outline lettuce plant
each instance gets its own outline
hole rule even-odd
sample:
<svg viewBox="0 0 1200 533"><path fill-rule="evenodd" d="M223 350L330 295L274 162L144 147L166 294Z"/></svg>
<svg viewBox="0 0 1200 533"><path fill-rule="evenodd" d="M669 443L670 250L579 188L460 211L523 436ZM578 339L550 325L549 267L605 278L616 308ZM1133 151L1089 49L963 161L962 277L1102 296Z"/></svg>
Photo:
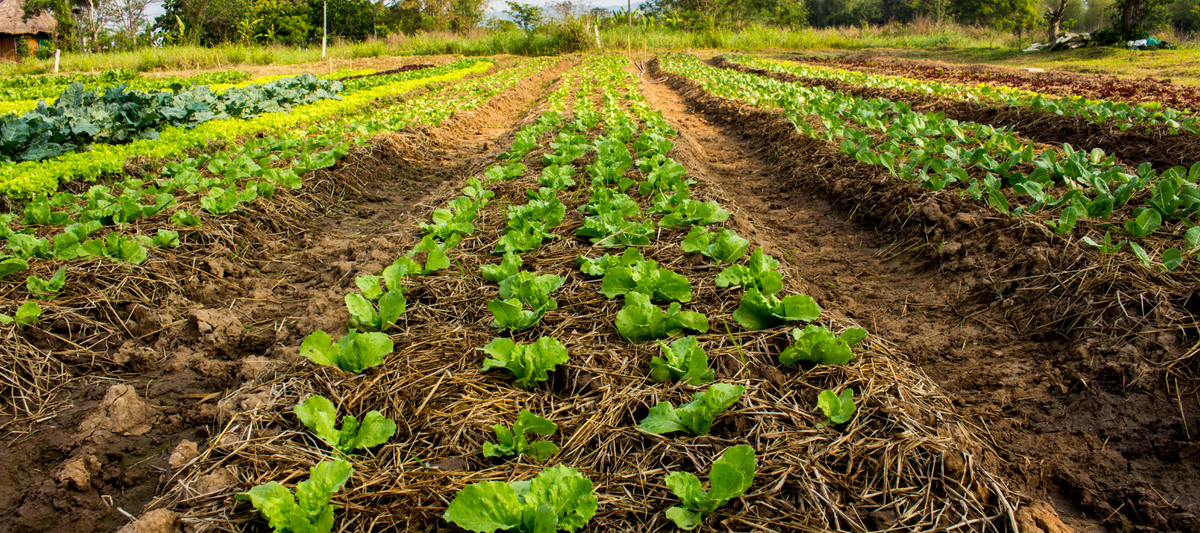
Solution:
<svg viewBox="0 0 1200 533"><path fill-rule="evenodd" d="M701 525L705 517L735 498L744 494L752 484L755 475L756 459L752 448L747 445L738 445L725 450L719 458L712 463L709 474L710 490L705 490L696 476L686 472L671 472L665 479L666 486L680 499L681 506L670 507L666 512L666 516L682 529L691 530Z"/></svg>
<svg viewBox="0 0 1200 533"><path fill-rule="evenodd" d="M111 232L101 238L92 239L81 244L78 252L78 256L92 256L103 257L117 261L122 261L140 264L148 258L148 253L144 246L136 239L116 232Z"/></svg>
<svg viewBox="0 0 1200 533"><path fill-rule="evenodd" d="M488 307L495 319L493 326L503 329L520 330L528 329L538 322L548 311L557 309L557 301L549 295L564 283L564 278L550 274L540 275L526 271L520 271L500 282L499 299L489 300Z"/></svg>
<svg viewBox="0 0 1200 533"><path fill-rule="evenodd" d="M574 469L561 465L545 469L532 480L507 483L498 481L484 481L465 486L449 505L442 519L468 531L492 533L498 530L515 531L521 533L550 533L562 530L573 532L583 527L595 514L598 507L598 499L593 490L592 482Z"/></svg>
<svg viewBox="0 0 1200 533"><path fill-rule="evenodd" d="M511 429L501 424L492 425L497 439L496 443L484 442L484 456L489 457L501 457L513 455L527 455L538 461L544 461L559 451L557 445L549 441L529 442L529 434L548 436L553 434L557 428L556 424L546 419L533 414L526 409L522 409Z"/></svg>
<svg viewBox="0 0 1200 533"><path fill-rule="evenodd" d="M396 423L374 410L367 412L361 423L353 416L347 415L342 417L342 429L336 429L337 411L331 401L322 396L316 395L295 406L293 411L303 424L317 436L331 446L344 454L352 453L358 449L366 449L386 442L396 434Z"/></svg>
<svg viewBox="0 0 1200 533"><path fill-rule="evenodd" d="M717 286L722 288L740 286L746 288L756 287L763 295L773 295L782 290L782 275L776 270L780 263L769 255L764 254L761 247L752 252L747 265L732 265L726 268L716 277L715 282Z"/></svg>
<svg viewBox="0 0 1200 533"><path fill-rule="evenodd" d="M503 166L497 165L490 167L485 171L484 175L487 179L487 182L506 181L520 177L526 169L525 165L519 162Z"/></svg>
<svg viewBox="0 0 1200 533"><path fill-rule="evenodd" d="M15 323L19 326L27 326L39 324L42 310L38 304L34 302L26 302L19 307L14 317L0 312L0 323L7 324Z"/></svg>
<svg viewBox="0 0 1200 533"><path fill-rule="evenodd" d="M698 252L705 256L716 260L721 263L733 263L743 256L747 252L749 245L749 241L737 235L733 230L723 229L718 233L713 233L703 226L694 226L682 242L680 247L687 253Z"/></svg>
<svg viewBox="0 0 1200 533"><path fill-rule="evenodd" d="M26 278L26 287L33 296L43 299L50 299L57 295L61 290L65 284L65 266L59 269L53 274L49 280L45 280L35 275L31 275Z"/></svg>
<svg viewBox="0 0 1200 533"><path fill-rule="evenodd" d="M574 167L567 165L551 165L544 168L540 178L538 179L540 185L558 190L567 190L576 185L576 181L572 177L575 171Z"/></svg>
<svg viewBox="0 0 1200 533"><path fill-rule="evenodd" d="M609 269L620 266L631 266L645 259L639 249L635 248L629 248L622 254L617 255L613 254L605 254L598 258L588 258L582 255L577 258L577 262L580 266L582 272L591 276L604 276Z"/></svg>
<svg viewBox="0 0 1200 533"><path fill-rule="evenodd" d="M680 431L688 432L694 436L705 435L709 433L715 417L733 405L743 394L746 386L717 383L712 385L704 391L695 393L689 403L677 408L666 402L661 402L650 409L648 415L638 426L640 430L659 435Z"/></svg>
<svg viewBox="0 0 1200 533"><path fill-rule="evenodd" d="M616 211L585 217L583 226L577 230L576 235L589 238L594 245L615 246L642 246L651 244L651 237L654 233L654 222L648 219L642 222L630 220Z"/></svg>
<svg viewBox="0 0 1200 533"><path fill-rule="evenodd" d="M518 273L520 265L523 264L522 258L518 255L512 252L506 252L500 264L496 265L482 265L480 268L480 276L486 280L498 283Z"/></svg>
<svg viewBox="0 0 1200 533"><path fill-rule="evenodd" d="M779 356L781 364L794 364L800 361L804 361L824 365L842 365L847 363L854 357L851 347L867 337L867 331L862 328L850 328L835 336L827 327L815 325L809 325L803 329L794 328L791 333L794 340L793 344L784 349Z"/></svg>
<svg viewBox="0 0 1200 533"><path fill-rule="evenodd" d="M621 336L631 342L641 342L647 340L664 338L681 330L687 329L704 333L710 328L707 318L701 313L689 311L681 311L681 304L673 301L665 312L651 303L650 296L637 292L629 292L624 295L626 305L617 313L615 324Z"/></svg>
<svg viewBox="0 0 1200 533"><path fill-rule="evenodd" d="M638 292L650 296L652 300L672 300L687 303L692 298L690 282L687 278L671 270L658 267L658 262L651 260L641 260L627 266L615 266L606 270L604 276L600 293L611 299L630 292Z"/></svg>
<svg viewBox="0 0 1200 533"><path fill-rule="evenodd" d="M236 498L240 501L249 500L268 522L276 533L329 533L333 529L334 511L341 508L328 502L344 485L353 473L352 465L344 460L323 462L311 468L309 479L298 483L294 495L285 487L276 481L254 487L250 491L237 494Z"/></svg>
<svg viewBox="0 0 1200 533"><path fill-rule="evenodd" d="M365 331L385 331L395 325L406 309L406 299L403 295L403 288L397 279L389 279L387 285L392 288L385 293L380 287L381 276L357 276L355 282L362 294L349 293L344 298L350 314L349 323L350 327ZM378 307L372 302L376 300ZM395 270L391 274L396 275Z"/></svg>
<svg viewBox="0 0 1200 533"><path fill-rule="evenodd" d="M29 266L27 261L18 257L8 257L0 261L0 280L10 274L28 269Z"/></svg>
<svg viewBox="0 0 1200 533"><path fill-rule="evenodd" d="M846 388L840 395L835 393L831 390L824 390L818 396L818 406L822 411L830 424L837 425L845 423L853 418L856 407L854 400L854 390L850 388Z"/></svg>
<svg viewBox="0 0 1200 533"><path fill-rule="evenodd" d="M738 323L748 330L760 330L795 321L811 321L817 319L820 315L820 308L810 296L804 295L791 295L780 299L773 295L764 295L757 287L750 287L745 292L733 317Z"/></svg>
<svg viewBox="0 0 1200 533"><path fill-rule="evenodd" d="M688 192L684 190L671 195L659 195L653 206L648 212L666 214L659 222L660 227L667 228L688 225L697 226L725 222L730 216L730 212L720 207L716 201L702 202L688 198Z"/></svg>
<svg viewBox="0 0 1200 533"><path fill-rule="evenodd" d="M320 365L333 365L346 372L359 373L368 368L381 364L384 357L392 352L394 348L393 342L383 333L376 332L368 333L359 333L352 330L335 343L325 331L317 330L306 337L302 343L299 352L303 356Z"/></svg>
<svg viewBox="0 0 1200 533"><path fill-rule="evenodd" d="M534 344L523 345L507 338L497 338L483 348L476 348L490 356L483 362L482 371L498 368L507 369L517 377L514 383L518 388L532 389L537 383L548 379L548 373L569 360L568 350L555 337L541 337Z"/></svg>
<svg viewBox="0 0 1200 533"><path fill-rule="evenodd" d="M180 210L173 213L169 219L169 222L177 226L201 226L202 220L196 215L187 210Z"/></svg>
<svg viewBox="0 0 1200 533"><path fill-rule="evenodd" d="M651 378L657 381L678 380L684 380L693 385L703 385L714 381L714 373L708 366L707 356L703 349L699 347L697 339L690 335L675 340L669 345L663 341L658 341L661 351L662 357L654 356L651 360Z"/></svg>

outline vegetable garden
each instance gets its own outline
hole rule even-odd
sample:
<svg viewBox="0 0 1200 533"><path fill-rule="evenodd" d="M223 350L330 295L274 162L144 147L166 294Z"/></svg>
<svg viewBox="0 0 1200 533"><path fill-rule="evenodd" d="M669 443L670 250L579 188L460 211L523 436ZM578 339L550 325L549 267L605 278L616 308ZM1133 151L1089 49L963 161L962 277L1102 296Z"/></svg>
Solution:
<svg viewBox="0 0 1200 533"><path fill-rule="evenodd" d="M12 530L116 530L136 515L139 531L372 531L845 530L1053 531L1086 524L1182 531L1197 524L1195 441L1186 428L1200 410L1194 383L1200 277L1200 157L1188 156L1200 129L1191 110L1056 98L1002 85L975 87L849 71L763 57L700 58L680 53L632 63L619 54L572 57L463 59L384 70L252 79L238 72L152 80L129 74L5 80L2 91L17 112L0 118L0 191L4 192L0 377L7 404L8 463L38 468L2 472L13 484L0 495ZM1084 123L1118 141L1129 132L1159 140L1153 158L1060 137L1032 122L965 119L997 117L967 105ZM1111 444L1129 471L1114 475L1103 447L1128 427L1170 451L1156 454L1119 435ZM1087 417L1096 409L1123 420L1105 426ZM1072 441L1044 428L1067 425ZM1054 445L1089 450L1056 456Z"/></svg>

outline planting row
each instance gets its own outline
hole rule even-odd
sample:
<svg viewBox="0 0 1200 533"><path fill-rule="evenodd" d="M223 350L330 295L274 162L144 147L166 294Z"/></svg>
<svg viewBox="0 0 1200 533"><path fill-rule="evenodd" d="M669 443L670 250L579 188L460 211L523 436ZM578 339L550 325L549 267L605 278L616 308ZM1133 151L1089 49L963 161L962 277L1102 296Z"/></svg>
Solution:
<svg viewBox="0 0 1200 533"><path fill-rule="evenodd" d="M1014 107L1069 117L1079 117L1098 124L1112 124L1123 131L1138 125L1163 125L1172 133L1183 131L1200 135L1200 118L1186 111L1175 110L1156 103L1132 104L1083 98L1064 98L1050 97L1034 92L1001 85L984 84L966 85L908 78L899 76L877 75L856 71L804 64L792 61L763 60L747 56L733 56L733 60L747 66L819 80L834 80L864 87L891 89L964 101L979 101L989 104L1009 105Z"/></svg>
<svg viewBox="0 0 1200 533"><path fill-rule="evenodd" d="M456 80L468 75L486 71L492 64L476 58L438 67L375 78L364 78L365 82L352 93L347 90L339 100L327 99L295 107L286 113L272 113L247 119L225 119L211 120L192 128L170 126L160 130L157 139L143 139L120 145L94 145L91 150L83 153L67 153L45 162L0 163L0 193L18 198L54 194L60 183L80 179L95 179L104 174L119 174L129 157L138 156L159 159L178 157L192 149L220 143L231 143L240 137L266 131L288 131L302 124L318 123L330 117L352 114L380 99L433 83Z"/></svg>
<svg viewBox="0 0 1200 533"><path fill-rule="evenodd" d="M750 74L711 67L688 55L672 55L662 58L663 69L695 80L714 95L762 107L780 107L802 134L832 143L860 162L883 167L892 175L935 191L952 185L976 199L984 199L999 211L1016 217L1056 208L1061 216L1049 222L1059 234L1072 232L1080 219L1108 220L1115 211L1134 201L1132 213L1115 228L1136 240L1153 235L1177 236L1175 245L1152 255L1133 239L1113 245L1095 244L1102 252L1113 253L1126 242L1143 263L1175 269L1200 252L1200 189L1197 185L1200 166L1171 168L1160 175L1145 163L1132 174L1098 149L1089 152L1075 151L1069 146L1037 152L1033 143L987 125L946 120L939 114L914 113L908 105L881 99L862 99L817 87L811 88ZM1145 189L1150 195L1143 202L1134 196ZM1114 238L1109 232L1102 238L1110 244Z"/></svg>
<svg viewBox="0 0 1200 533"><path fill-rule="evenodd" d="M0 280L17 273L40 261L64 262L76 259L100 258L137 264L146 260L154 247L178 247L182 230L202 224L202 217L226 215L241 210L259 198L272 198L278 186L296 190L302 186L301 176L318 169L332 166L348 153L350 145L368 142L378 120L374 111L343 115L341 120L309 125L307 130L296 130L283 135L252 139L222 151L163 163L158 180L128 178L111 185L95 185L82 194L60 192L50 197L38 197L26 203L22 215L0 214L0 238L5 244L0 256ZM461 84L449 85L421 97L442 101L437 116L442 117L480 105L479 94L495 94L550 64L550 60L524 60L519 66ZM67 284L65 264L47 278L29 274L24 281L31 297L47 299L55 297ZM430 119L426 109L420 106L397 106L387 111L393 119L410 123ZM133 226L161 227L149 235L138 234Z"/></svg>

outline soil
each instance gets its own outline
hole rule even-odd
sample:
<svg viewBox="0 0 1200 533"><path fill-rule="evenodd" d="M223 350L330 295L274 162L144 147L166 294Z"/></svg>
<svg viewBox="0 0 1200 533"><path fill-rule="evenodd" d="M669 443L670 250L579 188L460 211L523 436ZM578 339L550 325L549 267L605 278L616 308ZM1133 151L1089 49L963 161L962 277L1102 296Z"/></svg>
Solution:
<svg viewBox="0 0 1200 533"><path fill-rule="evenodd" d="M1079 150L1089 151L1096 148L1113 155L1131 171L1144 162L1150 162L1159 172L1177 166L1191 167L1200 158L1200 136L1188 133L1170 133L1166 127L1160 126L1122 130L1114 126L1098 124L1080 117L1068 117L1006 105L986 105L974 102L957 101L933 95L924 95L896 89L869 88L835 80L805 78L790 74L746 67L721 58L712 60L713 65L761 75L810 87L820 86L864 99L879 98L912 104L915 111L926 113L941 112L949 119L1015 129L1015 133L1035 142L1060 147L1065 143Z"/></svg>
<svg viewBox="0 0 1200 533"><path fill-rule="evenodd" d="M57 391L57 411L32 420L7 413L0 419L7 445L0 449L0 510L0 532L76 532L117 531L141 514L144 506L162 492L171 474L198 457L197 446L235 410L254 408L254 399L222 404L226 392L259 375L295 363L300 340L310 331L343 329L348 316L342 298L357 275L378 273L417 239L411 236L402 242L376 235L416 225L409 214L448 179L458 181L467 166L481 163L458 155L458 143L482 143L509 131L512 121L562 68L554 68L528 79L476 111L457 114L437 129L411 129L377 136L371 144L356 148L335 166L305 177L306 188L294 195L282 189L262 213L229 216L212 234L180 234L184 242L171 257L153 258L138 267L118 267L119 284L97 275L78 277L91 282L69 283L64 291L81 291L93 284L106 287L140 285L131 291L148 295L140 300L115 289L106 306L47 320L49 328L28 328L17 346L35 357L54 352L74 378ZM174 514L156 514L138 521L137 531L167 532L153 524L174 525ZM234 476L213 476L201 492L222 490L240 483ZM85 350L67 350L90 334L89 326L104 334ZM82 293L68 300L87 299Z"/></svg>
<svg viewBox="0 0 1200 533"><path fill-rule="evenodd" d="M1193 383L1175 382L1163 369L1148 362L1162 345L1144 336L1129 344L1084 328L1032 333L1010 317L1036 299L1015 297L1013 280L1030 274L1002 266L1037 263L1037 256L1059 246L994 223L1001 219L983 207L941 194L932 194L884 176L876 176L842 157L836 148L798 137L784 116L709 97L690 82L658 73L667 83L646 85L647 97L681 133L679 145L688 155L686 165L695 165L733 195L739 209L778 245L775 255L787 259L788 274L800 277L824 308L837 309L875 334L893 342L951 395L961 412L976 420L995 448L994 466L1010 475L1030 500L1047 502L1066 523L1080 530L1196 531L1200 526L1200 441L1187 429L1200 423L1200 410ZM940 221L945 240L941 250L918 245ZM947 231L944 218L953 212L958 232Z"/></svg>
<svg viewBox="0 0 1200 533"><path fill-rule="evenodd" d="M1059 71L1045 72L1033 72L1022 69L989 65L956 65L940 61L902 59L868 51L836 56L813 57L799 53L789 58L862 71L906 76L912 78L964 83L986 83L1013 87L1061 97L1082 97L1135 103L1155 102L1174 109L1200 111L1200 87L1174 84L1170 79L1123 79L1112 76L1092 74L1086 75Z"/></svg>

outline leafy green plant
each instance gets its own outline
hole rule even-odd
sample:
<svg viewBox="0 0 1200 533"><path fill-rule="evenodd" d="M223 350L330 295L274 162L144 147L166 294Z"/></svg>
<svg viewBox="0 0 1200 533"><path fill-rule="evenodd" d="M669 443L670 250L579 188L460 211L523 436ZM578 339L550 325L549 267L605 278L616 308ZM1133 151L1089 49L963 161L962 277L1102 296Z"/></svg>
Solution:
<svg viewBox="0 0 1200 533"><path fill-rule="evenodd" d="M164 229L159 229L153 237L138 235L137 239L141 242L146 245L162 248L167 247L171 248L176 247L180 244L178 232Z"/></svg>
<svg viewBox="0 0 1200 533"><path fill-rule="evenodd" d="M704 391L695 393L689 403L677 408L668 402L661 402L650 409L648 415L638 426L639 430L658 435L682 431L697 436L708 434L716 417L734 404L744 392L745 386L718 383L711 385Z"/></svg>
<svg viewBox="0 0 1200 533"><path fill-rule="evenodd" d="M752 484L755 475L756 459L752 448L747 445L738 445L725 450L719 458L712 463L709 474L710 490L704 490L698 478L694 474L683 472L669 473L665 480L667 487L679 498L682 505L670 507L665 513L680 529L691 530L701 525L705 517L724 505L730 500L744 494Z"/></svg>
<svg viewBox="0 0 1200 533"><path fill-rule="evenodd" d="M769 255L764 254L761 246L752 253L747 265L732 265L726 268L716 277L715 282L717 286L722 288L740 286L747 288L757 288L762 294L771 295L778 293L782 288L782 275L776 270L780 263Z"/></svg>
<svg viewBox="0 0 1200 533"><path fill-rule="evenodd" d="M620 266L631 266L645 259L639 249L635 248L629 248L622 254L605 254L598 258L588 258L582 255L577 258L577 262L580 266L582 272L591 276L604 276L609 269Z"/></svg>
<svg viewBox="0 0 1200 533"><path fill-rule="evenodd" d="M526 271L520 271L500 282L499 299L489 300L488 307L495 319L493 326L503 329L519 330L528 329L538 322L548 311L557 309L557 301L549 295L565 282L564 278L550 274L540 275Z"/></svg>
<svg viewBox="0 0 1200 533"><path fill-rule="evenodd" d="M716 260L721 263L733 263L743 256L748 250L750 242L739 236L733 230L723 229L718 233L713 233L703 226L695 226L680 244L683 251L689 253L698 252L705 256Z"/></svg>
<svg viewBox="0 0 1200 533"><path fill-rule="evenodd" d="M0 323L7 324L14 323L19 326L27 326L39 324L42 310L38 304L34 302L26 302L19 307L14 317L0 312Z"/></svg>
<svg viewBox="0 0 1200 533"><path fill-rule="evenodd" d="M1103 243L1098 243L1089 236L1085 236L1081 238L1082 241L1098 249L1101 253L1108 254L1113 254L1119 251L1128 241L1124 240L1119 241L1114 244L1112 238L1111 232L1106 232Z"/></svg>
<svg viewBox="0 0 1200 533"><path fill-rule="evenodd" d="M53 274L49 280L45 280L35 275L31 275L26 278L26 286L30 293L35 297L43 299L47 299L52 298L58 294L65 284L65 266L59 269Z"/></svg>
<svg viewBox="0 0 1200 533"><path fill-rule="evenodd" d="M394 326L405 311L407 302L402 289L394 289L381 294L376 280L374 295L378 298L378 310L372 302L373 298L367 298L365 291L363 295L350 293L343 297L350 314L349 325L353 328L365 331L385 331Z"/></svg>
<svg viewBox="0 0 1200 533"><path fill-rule="evenodd" d="M169 219L169 222L177 226L197 226L201 225L202 221L199 216L196 215L187 210L180 210L173 213Z"/></svg>
<svg viewBox="0 0 1200 533"><path fill-rule="evenodd" d="M513 455L527 455L538 461L543 461L559 452L558 446L549 441L537 441L530 444L528 434L547 436L552 435L557 429L557 424L536 415L523 408L511 429L501 424L493 425L497 443L484 442L484 456L489 457L501 457Z"/></svg>
<svg viewBox="0 0 1200 533"><path fill-rule="evenodd" d="M641 222L630 220L619 212L614 211L585 217L583 226L577 230L576 235L589 238L594 245L615 246L640 246L649 245L654 231L654 222L648 219Z"/></svg>
<svg viewBox="0 0 1200 533"><path fill-rule="evenodd" d="M670 195L661 194L657 197L652 207L648 212L666 214L659 222L659 226L666 228L688 225L707 225L726 221L730 216L730 212L720 207L716 201L702 202L690 199L688 190L682 190Z"/></svg>
<svg viewBox="0 0 1200 533"><path fill-rule="evenodd" d="M822 411L830 424L837 425L845 423L853 418L856 407L854 400L854 390L850 388L846 388L840 395L835 393L831 390L824 390L818 396L818 406Z"/></svg>
<svg viewBox="0 0 1200 533"><path fill-rule="evenodd" d="M334 511L340 508L328 502L343 487L353 473L352 465L343 459L321 463L310 468L310 478L297 484L295 496L285 487L276 481L254 487L250 491L237 494L236 498L240 501L249 500L277 533L328 533L333 529Z"/></svg>
<svg viewBox="0 0 1200 533"><path fill-rule="evenodd" d="M654 356L651 360L651 378L657 381L678 380L684 380L693 385L703 385L714 381L714 373L708 366L707 354L700 348L696 337L688 335L675 340L669 345L663 341L659 341L662 357Z"/></svg>
<svg viewBox="0 0 1200 533"><path fill-rule="evenodd" d="M793 344L784 349L779 356L781 363L787 365L803 361L823 365L842 365L847 363L854 357L851 347L867 337L867 331L862 328L850 328L835 336L827 327L815 325L809 325L803 329L794 328L791 333L794 340Z"/></svg>
<svg viewBox="0 0 1200 533"><path fill-rule="evenodd" d="M505 166L497 165L490 167L485 171L484 175L487 179L487 182L506 181L520 177L526 169L525 165L521 163L513 163Z"/></svg>
<svg viewBox="0 0 1200 533"><path fill-rule="evenodd" d="M640 260L626 266L615 266L606 270L604 276L600 293L611 299L629 292L638 292L650 296L652 300L672 300L687 303L692 298L690 281L685 277L668 269L659 268L657 262L652 260Z"/></svg>
<svg viewBox="0 0 1200 533"><path fill-rule="evenodd" d="M241 196L238 191L236 185L232 185L227 188L218 187L214 187L209 190L207 195L200 198L200 204L201 208L210 213L216 215L223 215L233 212L242 201Z"/></svg>
<svg viewBox="0 0 1200 533"><path fill-rule="evenodd" d="M1130 220L1125 220L1124 226L1127 232L1131 235L1138 238L1142 238L1146 237L1161 227L1162 219L1158 211L1150 208L1140 208L1135 210L1135 218Z"/></svg>
<svg viewBox="0 0 1200 533"><path fill-rule="evenodd" d="M81 244L77 254L81 256L90 256L103 257L114 260L140 264L148 258L148 251L137 239L115 232L110 232L103 237L89 240Z"/></svg>
<svg viewBox="0 0 1200 533"><path fill-rule="evenodd" d="M345 454L353 453L356 449L367 449L386 442L396 434L396 423L374 410L367 412L360 424L357 418L349 415L343 416L341 429L337 429L337 410L331 401L322 396L316 395L296 405L293 411L303 424L318 437L337 450Z"/></svg>
<svg viewBox="0 0 1200 533"><path fill-rule="evenodd" d="M615 324L620 335L628 341L633 342L664 338L684 329L688 329L702 333L707 331L709 327L708 319L701 313L681 310L681 304L673 301L665 312L652 304L650 296L637 292L629 292L624 295L626 305L617 313Z"/></svg>
<svg viewBox="0 0 1200 533"><path fill-rule="evenodd" d="M482 371L486 371L493 368L505 368L518 377L514 383L518 388L531 389L539 382L549 379L548 373L569 360L569 354L560 341L553 337L541 337L533 344L523 345L507 338L497 338L483 348L476 348L490 356L483 363Z"/></svg>
<svg viewBox="0 0 1200 533"><path fill-rule="evenodd" d="M558 190L567 190L576 185L576 182L573 177L575 171L574 167L567 165L551 165L544 168L542 173L538 180L540 185Z"/></svg>
<svg viewBox="0 0 1200 533"><path fill-rule="evenodd" d="M299 351L300 355L308 358L318 365L333 365L346 372L359 373L368 368L381 364L384 357L392 352L394 348L393 342L385 334L377 332L361 333L352 330L335 343L325 331L317 330L306 337L302 343Z"/></svg>
<svg viewBox="0 0 1200 533"><path fill-rule="evenodd" d="M519 268L523 263L522 257L512 252L506 252L500 264L496 265L482 265L480 268L480 276L486 280L498 283L510 277L515 275L519 272Z"/></svg>
<svg viewBox="0 0 1200 533"><path fill-rule="evenodd" d="M814 300L808 295L790 295L780 299L773 295L764 295L757 287L750 287L744 293L737 310L733 313L733 317L741 326L752 331L765 329L793 321L812 321L820 316L820 308Z"/></svg>
<svg viewBox="0 0 1200 533"><path fill-rule="evenodd" d="M497 530L507 530L522 533L550 533L561 530L573 532L586 525L598 509L598 499L593 490L592 482L574 469L561 465L544 470L532 480L507 483L498 481L483 481L466 486L458 493L445 512L443 519L469 531L491 533Z"/></svg>
<svg viewBox="0 0 1200 533"><path fill-rule="evenodd" d="M21 258L17 257L10 257L0 261L0 280L10 274L28 269L28 262Z"/></svg>

